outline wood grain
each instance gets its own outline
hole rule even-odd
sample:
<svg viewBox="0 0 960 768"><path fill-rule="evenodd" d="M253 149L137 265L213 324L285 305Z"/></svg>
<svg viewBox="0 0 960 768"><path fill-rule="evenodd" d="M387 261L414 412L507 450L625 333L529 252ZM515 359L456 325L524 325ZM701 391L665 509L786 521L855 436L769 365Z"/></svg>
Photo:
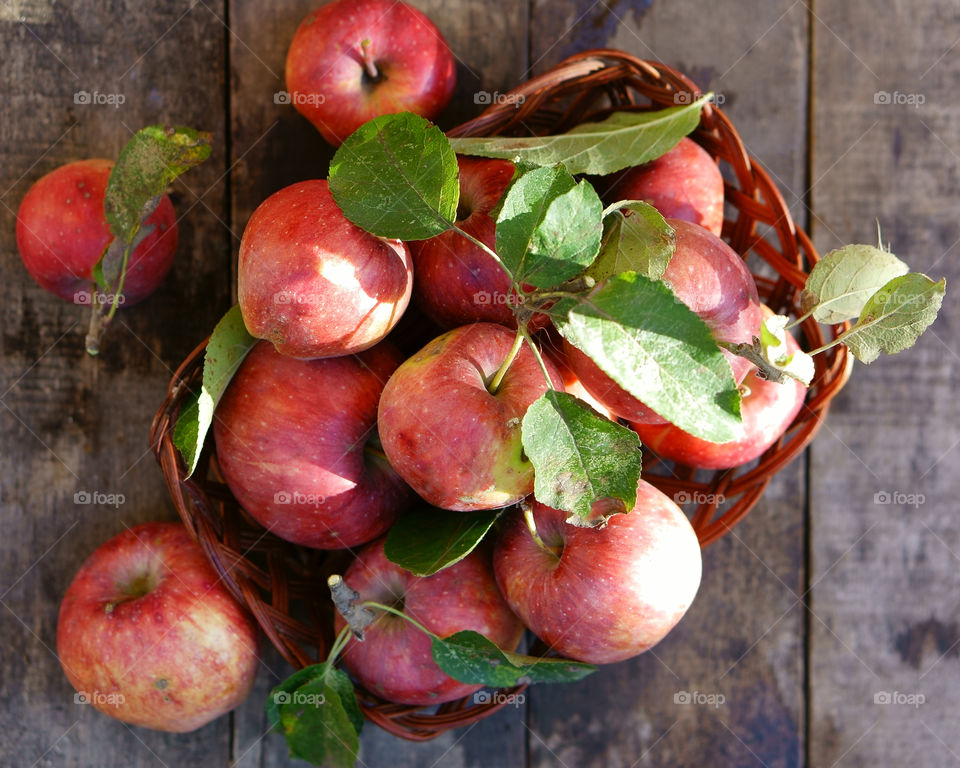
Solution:
<svg viewBox="0 0 960 768"><path fill-rule="evenodd" d="M740 765L797 766L803 760L803 609L798 600L803 584L804 464L799 460L775 478L763 500L733 533L705 551L703 584L694 605L677 628L659 646L639 658L606 669L559 694L546 688L531 691L530 750L532 766L683 765ZM542 71L576 50L594 46L621 48L642 57L661 60L689 74L702 88L715 90L751 153L789 189L799 190L793 201L799 213L804 179L807 50L805 14L801 6L787 2L728 4L707 19L700 5L650 2L613 3L534 2L534 71ZM684 693L704 701L724 701L720 706L683 704Z"/></svg>
<svg viewBox="0 0 960 768"><path fill-rule="evenodd" d="M960 754L955 714L960 703L960 632L957 625L960 541L954 512L960 488L957 445L957 304L948 297L939 321L913 350L856 369L852 381L831 411L827 429L813 446L811 471L812 581L810 657L811 761L819 765L953 765ZM843 242L876 242L876 217L892 250L919 271L957 281L956 249L960 231L956 215L960 158L956 116L956 84L960 69L955 47L960 27L953 3L926 1L885 6L881 30L868 4L817 4L815 28L815 132L812 195L816 241L821 252ZM893 101L923 98L923 104L887 103Z"/></svg>
<svg viewBox="0 0 960 768"><path fill-rule="evenodd" d="M224 57L222 28L205 6L173 1L146 13L131 13L90 1L61 5L32 3L25 23L0 20L0 42L5 52L0 68L0 92L5 105L0 150L0 243L2 247L2 355L0 361L0 465L3 535L0 545L0 648L0 761L5 765L126 766L169 765L196 765L227 754L230 736L227 718L185 737L130 728L77 703L55 656L58 602L83 559L106 538L138 522L171 516L172 510L146 443L152 410L162 397L172 370L227 306L228 241L218 221L226 212L223 88L219 64ZM86 157L115 157L133 130L155 122L181 122L215 132L214 157L175 186L175 205L180 221L180 245L175 266L160 291L137 307L121 310L98 360L83 352L86 310L65 303L35 286L19 260L14 237L15 212L30 183L62 163ZM74 504L74 493L83 491L122 494L126 501L117 507ZM118 108L74 103L75 92L121 93L126 101Z"/></svg>

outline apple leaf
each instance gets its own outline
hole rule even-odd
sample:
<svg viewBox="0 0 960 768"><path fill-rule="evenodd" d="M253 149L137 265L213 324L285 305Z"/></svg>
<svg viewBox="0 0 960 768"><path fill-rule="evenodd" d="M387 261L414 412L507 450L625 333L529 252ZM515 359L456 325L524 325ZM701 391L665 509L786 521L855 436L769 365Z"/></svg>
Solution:
<svg viewBox="0 0 960 768"><path fill-rule="evenodd" d="M854 244L830 251L820 260L811 271L801 295L801 307L804 314L813 311L814 318L821 323L834 324L858 317L871 296L893 278L904 275L909 271L908 266L891 253L871 245Z"/></svg>
<svg viewBox="0 0 960 768"><path fill-rule="evenodd" d="M336 202L350 221L371 233L383 237L410 240L427 239L450 229L455 221L459 195L458 168L455 153L441 130L420 116L405 112L380 116L364 124L346 139L332 159L329 172L329 188Z"/></svg>
<svg viewBox="0 0 960 768"><path fill-rule="evenodd" d="M644 201L620 201L604 211L602 240L599 255L585 273L599 282L613 275L628 271L633 271L655 280L661 278L675 250L675 233L658 210Z"/></svg>
<svg viewBox="0 0 960 768"><path fill-rule="evenodd" d="M945 294L945 279L935 282L924 274L909 273L890 280L867 301L856 324L840 337L859 361L869 363L876 359L880 353L894 354L912 346L923 332L936 318Z"/></svg>
<svg viewBox="0 0 960 768"><path fill-rule="evenodd" d="M486 510L469 513L452 512L438 509L423 504L408 512L391 527L384 545L384 552L389 560L418 576L429 576L460 561L474 550L500 516L502 510Z"/></svg>
<svg viewBox="0 0 960 768"><path fill-rule="evenodd" d="M529 283L537 288L549 289L582 272L593 260L599 251L602 234L602 204L593 188L585 181L578 182L561 166L536 168L516 177L504 195L496 221L496 250L506 267L517 281Z"/></svg>
<svg viewBox="0 0 960 768"><path fill-rule="evenodd" d="M432 656L437 665L448 675L461 682L499 688L513 686L523 682L536 683L573 682L582 679L596 670L593 665L562 659L543 658L505 652L483 635L475 631L465 630L444 638L432 637Z"/></svg>
<svg viewBox="0 0 960 768"><path fill-rule="evenodd" d="M104 211L112 233L119 239L127 243L132 242L143 219L150 215L167 187L177 177L210 157L212 134L183 126L170 127L155 125L140 129L124 146L111 172L105 194Z"/></svg>
<svg viewBox="0 0 960 768"><path fill-rule="evenodd" d="M216 326L208 341L205 353L201 389L199 393L194 393L182 408L173 432L173 442L180 452L187 468L187 477L191 476L195 469L217 405L234 374L248 353L258 341L249 334L244 324L238 304L229 310Z"/></svg>
<svg viewBox="0 0 960 768"><path fill-rule="evenodd" d="M604 175L654 160L670 150L699 124L701 109L713 95L709 93L689 104L656 111L619 111L600 121L581 124L564 134L530 137L453 138L451 142L457 154L500 158L546 166L562 163L570 173Z"/></svg>
<svg viewBox="0 0 960 768"><path fill-rule="evenodd" d="M548 311L561 335L587 355L621 387L663 417L690 434L712 442L727 442L741 437L740 397L730 366L702 319L678 299L667 284L627 271L608 279L580 300L563 299Z"/></svg>
<svg viewBox="0 0 960 768"><path fill-rule="evenodd" d="M359 733L363 725L363 719L352 684L347 674L326 662L301 669L270 692L266 705L267 715L272 728L284 734L292 756L318 766L330 766L336 768L353 768L357 759L359 744Z"/></svg>
<svg viewBox="0 0 960 768"><path fill-rule="evenodd" d="M571 513L566 522L577 526L590 527L602 526L611 514L630 512L636 503L636 491L641 471L641 444L635 432L606 418L582 401L570 394L549 390L528 407L522 422L523 448L535 468L534 496L541 503Z"/></svg>

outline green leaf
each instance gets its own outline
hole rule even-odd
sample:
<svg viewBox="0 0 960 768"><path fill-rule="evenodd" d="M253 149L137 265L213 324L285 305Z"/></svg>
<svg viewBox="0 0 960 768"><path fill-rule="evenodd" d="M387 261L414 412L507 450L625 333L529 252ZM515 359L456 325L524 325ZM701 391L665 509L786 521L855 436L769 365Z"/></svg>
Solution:
<svg viewBox="0 0 960 768"><path fill-rule="evenodd" d="M452 512L438 509L423 504L405 514L391 527L384 545L384 551L388 559L418 576L429 576L461 560L474 550L496 521L503 510L487 510L469 513Z"/></svg>
<svg viewBox="0 0 960 768"><path fill-rule="evenodd" d="M666 284L631 272L626 272L610 278L581 300L563 300L550 309L549 314L563 336L589 357L620 386L660 415L690 434L712 442L727 442L741 437L740 396L729 365L703 320L678 299Z"/></svg>
<svg viewBox="0 0 960 768"><path fill-rule="evenodd" d="M889 281L867 301L856 324L841 337L857 359L865 363L870 363L878 357L881 351L891 355L912 346L923 332L936 318L945 294L945 279L935 282L925 275L917 273L909 273Z"/></svg>
<svg viewBox="0 0 960 768"><path fill-rule="evenodd" d="M581 124L565 134L534 137L455 138L450 141L457 154L500 158L543 166L551 166L562 163L570 173L605 175L653 160L669 151L699 124L701 109L713 95L707 94L691 104L652 112L630 111L615 112L602 121Z"/></svg>
<svg viewBox="0 0 960 768"><path fill-rule="evenodd" d="M613 275L628 271L636 272L654 280L661 278L675 250L675 233L658 210L644 201L620 201L606 211L603 221L603 236L599 254L586 273L599 282Z"/></svg>
<svg viewBox="0 0 960 768"><path fill-rule="evenodd" d="M299 671L271 691L266 705L268 717L272 727L284 734L292 756L319 766L329 766L337 768L354 768L359 746L359 735L363 720L351 681L345 673L325 662Z"/></svg>
<svg viewBox="0 0 960 768"><path fill-rule="evenodd" d="M569 394L549 390L528 407L522 423L523 448L535 468L534 496L541 503L571 513L566 522L580 526L602 526L611 514L630 512L636 503L636 492L641 470L641 444L635 432L606 418L579 399Z"/></svg>
<svg viewBox="0 0 960 768"><path fill-rule="evenodd" d="M586 182L577 183L565 169L558 167L538 168L516 177L503 197L496 224L496 250L515 279L545 289L553 287L578 274L591 263L599 250L602 233L602 204L592 187Z"/></svg>
<svg viewBox="0 0 960 768"><path fill-rule="evenodd" d="M432 653L434 661L448 675L461 682L500 688L513 686L523 682L537 683L568 682L579 680L595 671L595 667L588 664L561 659L552 659L527 656L503 651L479 632L465 630L444 638L432 637Z"/></svg>
<svg viewBox="0 0 960 768"><path fill-rule="evenodd" d="M214 329L206 348L200 393L192 395L182 408L174 429L173 442L182 455L188 471L186 477L190 477L195 469L216 407L234 374L248 353L258 341L249 334L244 324L238 304L229 310Z"/></svg>
<svg viewBox="0 0 960 768"><path fill-rule="evenodd" d="M801 296L802 312L806 313L815 308L813 316L819 323L836 324L859 316L869 298L889 281L908 272L908 266L891 253L871 245L853 244L829 252L812 269Z"/></svg>
<svg viewBox="0 0 960 768"><path fill-rule="evenodd" d="M169 127L155 124L139 130L124 147L110 175L105 195L104 208L107 221L113 234L121 241L129 244L136 235L142 220L151 214L167 186L180 175L207 159L211 152L212 135L183 126Z"/></svg>
<svg viewBox="0 0 960 768"><path fill-rule="evenodd" d="M455 221L459 196L458 167L455 154L443 132L424 118L406 112L380 116L364 124L345 140L332 159L329 174L329 190L346 217L355 224L377 236L407 240L427 239L450 229Z"/></svg>

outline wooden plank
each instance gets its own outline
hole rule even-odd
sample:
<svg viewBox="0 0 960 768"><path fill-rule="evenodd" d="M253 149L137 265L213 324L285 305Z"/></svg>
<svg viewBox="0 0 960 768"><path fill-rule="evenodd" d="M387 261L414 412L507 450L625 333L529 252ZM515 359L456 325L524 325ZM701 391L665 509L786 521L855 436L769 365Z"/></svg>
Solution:
<svg viewBox="0 0 960 768"><path fill-rule="evenodd" d="M956 620L960 543L954 512L960 487L957 446L957 303L947 298L940 320L913 350L857 370L830 413L828 428L814 446L811 477L812 581L810 661L811 761L819 765L948 765L956 762L960 746L954 715L960 703L957 658L959 635ZM960 31L954 3L928 1L885 6L881 25L869 3L816 4L813 199L816 241L821 252L844 242L876 242L876 218L880 219L884 240L915 269L956 282L958 227L956 215L957 180L960 162L954 91L960 69L955 47Z"/></svg>
<svg viewBox="0 0 960 768"><path fill-rule="evenodd" d="M693 608L669 637L651 653L603 670L575 686L531 691L529 730L531 765L740 765L797 766L803 761L803 608L798 601L803 582L804 463L800 459L775 478L763 500L731 534L704 552L704 582ZM804 185L807 48L807 23L803 6L785 1L713 6L708 19L696 4L635 2L592 4L583 0L534 4L533 62L538 73L570 54L591 47L616 47L644 58L661 60L686 72L704 89L712 89L724 98L723 108L737 126L749 151L774 173L800 215ZM679 704L674 697L685 692L725 697L720 707Z"/></svg>
<svg viewBox="0 0 960 768"><path fill-rule="evenodd" d="M0 236L3 279L0 295L3 331L0 361L0 489L3 537L0 543L0 637L0 754L5 765L111 766L196 765L222 762L228 754L229 724L225 718L191 735L173 735L131 728L78 704L55 656L57 612L62 594L83 560L102 541L136 522L172 516L159 472L147 449L148 428L173 369L209 328L226 306L227 239L218 219L226 218L225 184L218 183L225 169L223 92L220 65L224 57L222 27L211 12L222 12L220 0L210 0L208 8L184 1L153 7L150 13L111 13L103 3L81 1L68 6L39 1L6 5L0 24L0 43L4 50L0 91L5 108L0 149ZM115 157L133 129L158 121L185 123L214 131L218 139L212 160L176 185L175 203L180 220L180 247L173 271L159 292L135 308L121 310L99 359L88 358L83 349L87 310L67 304L35 286L18 259L14 235L15 212L30 183L62 163L85 157ZM116 508L74 504L75 491L123 494L126 502ZM74 92L122 93L126 99L120 108L75 104Z"/></svg>
<svg viewBox="0 0 960 768"><path fill-rule="evenodd" d="M231 205L234 237L232 249L235 253L245 223L256 206L272 192L301 179L324 177L332 151L313 127L291 107L274 105L272 94L281 89L287 47L300 20L320 2L303 0L285 0L272 4L269 15L253 3L232 2L229 7L231 79L230 83L232 140ZM458 84L451 106L438 122L447 128L481 111L473 96L480 90L505 90L521 79L527 63L527 9L525 3L503 5L492 0L453 2L438 0L416 0L412 3L426 13L445 35L458 60ZM422 765L467 766L488 764L492 754L505 765L523 765L524 733L513 713L505 712L472 728L450 733L426 744L411 744L369 725L362 736L361 759L366 765ZM291 670L272 654L267 654L254 694L236 714L234 758L243 766L299 765L287 758L281 737L267 734L262 703L270 688Z"/></svg>

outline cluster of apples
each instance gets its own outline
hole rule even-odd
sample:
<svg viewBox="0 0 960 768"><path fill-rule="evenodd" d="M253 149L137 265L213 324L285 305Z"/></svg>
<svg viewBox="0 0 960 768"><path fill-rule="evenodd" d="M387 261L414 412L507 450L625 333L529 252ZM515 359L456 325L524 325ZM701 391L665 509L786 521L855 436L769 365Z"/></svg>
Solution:
<svg viewBox="0 0 960 768"><path fill-rule="evenodd" d="M602 529L579 528L565 522L566 514L533 501L534 471L521 446L521 419L549 385L532 352L524 345L504 370L517 338L514 304L523 300L490 255L454 231L410 244L375 236L351 223L340 211L325 180L307 180L277 191L255 210L244 231L239 254L238 293L244 324L258 341L237 371L216 410L214 431L219 468L242 508L271 532L295 543L320 549L362 548L343 578L363 599L398 606L440 637L466 629L479 631L505 650L514 650L525 626L563 656L591 663L610 663L641 653L663 638L689 608L700 582L700 558L697 537L676 503L641 479L634 512L612 516ZM676 235L676 250L663 278L678 296L706 322L718 342L751 342L765 317L755 283L741 258L719 237L723 219L723 182L715 161L695 142L686 139L660 159L596 183L608 202L626 199L648 200L664 214ZM744 437L732 443L712 444L681 431L620 388L584 354L559 339L546 317L532 318L553 387L575 393L607 416L630 423L645 443L665 457L704 468L732 467L758 457L784 432L802 404L805 388L793 380L781 386L762 379L744 358L728 357L743 394ZM378 44L352 23L379 0L351 4L347 32L328 23L342 3L332 3L304 20L288 57L288 86L309 94L324 87L306 75L350 69L352 81L365 83L363 103L303 99L306 114L332 142L385 107L380 92L397 72L368 55ZM434 704L464 696L479 687L452 680L432 662L429 637L401 618L382 613L361 642L351 638L342 659L353 676L385 699L408 704ZM492 551L482 546L461 561L428 577L414 576L386 558L383 536L406 509L431 504L438 516L509 507ZM516 171L510 161L460 157L458 228L494 248L494 211ZM442 332L405 360L400 351L410 339L392 332L410 303ZM408 92L436 93L443 72L453 77L445 56L436 55L434 68L422 66L419 89L404 80ZM401 107L433 115L438 102L434 98L406 100ZM418 15L407 39L425 22ZM363 34L363 46L345 44ZM371 78L370 66L388 79ZM442 40L434 28L427 38Z"/></svg>
<svg viewBox="0 0 960 768"><path fill-rule="evenodd" d="M640 479L634 511L612 515L602 528L583 528L566 523L567 514L533 500L534 470L520 442L522 416L549 386L575 394L604 415L632 425L644 444L664 457L702 468L730 468L757 458L784 432L803 403L805 388L793 379L782 385L763 380L744 358L727 356L742 391L743 438L730 443L714 444L686 434L619 387L585 355L561 339L544 315L534 315L529 326L542 348L547 376L526 344L517 349L515 304L524 300L488 253L453 231L411 244L374 236L346 219L324 180L307 180L277 191L256 209L245 228L239 252L238 293L244 325L258 341L242 362L216 409L213 428L219 469L242 508L272 533L308 548L358 550L343 579L363 600L394 606L440 638L471 629L511 652L527 626L557 654L593 664L632 658L662 640L691 605L700 583L701 565L697 536L676 502ZM204 588L214 574L180 527L137 530L108 543L84 566L63 604L58 643L73 685L127 688L134 705L112 715L153 727L185 731L235 705L251 686L257 641L250 622L224 590ZM401 2L336 0L310 14L299 27L288 54L287 79L291 102L335 145L378 114L407 110L435 118L454 91L455 66L441 34L422 14ZM718 342L749 343L759 332L765 310L744 260L721 239L724 187L717 165L697 143L686 138L658 160L594 182L607 201L647 200L662 212L676 235L676 249L662 279L703 319ZM432 660L430 637L410 622L382 611L360 641L352 636L343 653L344 666L369 690L400 704L429 705L460 698L481 687L449 678ZM188 592L194 572L199 593L214 595L207 625L195 620L198 637L178 638L201 667L217 642L228 665L216 675L233 686L194 703L186 693L190 679L166 668L158 652L144 675L115 680L105 655L118 655L142 627L149 607L158 633L180 632L177 617L163 613L164 590ZM415 576L387 558L383 544L390 527L413 505L430 505L438 517L504 508L493 541L431 576ZM494 248L493 212L516 172L510 161L460 157L458 228ZM91 274L72 269L73 283L37 267L52 248L41 243L27 264L37 280L64 296L90 287ZM101 205L108 166L95 165L100 187L66 174L52 188L58 199L81 191L80 205ZM410 327L438 332L410 357ZM22 229L21 253L28 254L32 226L22 215ZM430 322L398 323L411 306ZM172 221L158 225L156 237L177 239ZM59 223L64 240L76 239L66 222ZM98 235L96 254L102 252L107 234ZM162 205L155 215L173 217Z"/></svg>

